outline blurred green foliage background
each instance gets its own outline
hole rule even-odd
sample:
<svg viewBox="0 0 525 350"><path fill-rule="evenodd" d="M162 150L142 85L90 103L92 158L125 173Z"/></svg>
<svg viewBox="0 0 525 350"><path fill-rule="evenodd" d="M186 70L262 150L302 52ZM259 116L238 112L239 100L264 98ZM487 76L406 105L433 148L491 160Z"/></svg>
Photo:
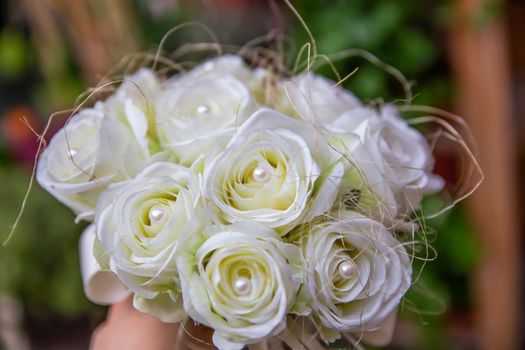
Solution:
<svg viewBox="0 0 525 350"><path fill-rule="evenodd" d="M38 140L19 120L27 116L35 130L41 130L51 112L72 106L77 96L105 72L93 69L112 67L126 52L150 50L171 27L189 20L204 21L224 44L241 44L279 25L295 45L288 54L293 57L308 39L306 32L285 6L281 6L278 15L271 11L266 1L218 1L204 5L186 1L157 1L112 2L88 1L76 9L59 1L47 1L55 7L26 8L22 2L4 2L0 27L0 111L2 130L0 141L0 215L1 237L3 241L16 217L29 181L30 172ZM78 263L78 238L83 226L73 224L73 215L36 185L29 196L28 206L11 242L0 250L0 295L8 295L23 304L25 318L24 325L35 348L55 348L57 343L67 348L86 347L90 330L103 319L104 309L88 302L83 294ZM318 52L328 54L351 48L363 48L398 69L413 83L414 103L449 108L455 96L446 58L444 37L449 17L448 2L407 0L345 1L302 0L294 3L316 39ZM407 297L392 349L468 349L473 347L469 275L476 261L477 250L468 221L460 207L428 223L428 239L439 255L430 263L415 262L415 271L422 271L417 283ZM360 68L344 85L366 101L381 98L389 102L403 97L401 86L388 74L359 57L335 63L343 75ZM86 38L75 32L74 18L94 21L84 35L99 40L93 28L105 27L111 16L97 16L105 11L114 11L117 3L124 9L120 36L112 32L105 46L93 46L102 49L96 54L107 58L104 64L97 65L81 60ZM167 46L174 47L186 41L201 39L194 31L185 30L168 41ZM72 343L60 339L66 332L46 332L52 324L59 324L79 336ZM47 9L55 25L43 28L39 18ZM426 200L425 210L439 206L441 199L437 197ZM95 14L91 17L74 13L85 8ZM325 66L319 72L334 78L329 68ZM47 29L46 35L38 35L43 29Z"/></svg>

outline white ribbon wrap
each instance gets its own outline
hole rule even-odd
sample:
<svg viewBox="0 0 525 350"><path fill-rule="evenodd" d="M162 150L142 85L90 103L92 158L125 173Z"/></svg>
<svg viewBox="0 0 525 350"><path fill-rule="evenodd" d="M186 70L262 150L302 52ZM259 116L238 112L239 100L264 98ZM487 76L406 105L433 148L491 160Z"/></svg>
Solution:
<svg viewBox="0 0 525 350"><path fill-rule="evenodd" d="M129 294L128 292L113 272L106 270L102 270L94 255L95 228L93 224L85 229L80 238L79 245L80 267L84 290L86 297L94 303L101 305L108 305L120 302L126 298Z"/></svg>

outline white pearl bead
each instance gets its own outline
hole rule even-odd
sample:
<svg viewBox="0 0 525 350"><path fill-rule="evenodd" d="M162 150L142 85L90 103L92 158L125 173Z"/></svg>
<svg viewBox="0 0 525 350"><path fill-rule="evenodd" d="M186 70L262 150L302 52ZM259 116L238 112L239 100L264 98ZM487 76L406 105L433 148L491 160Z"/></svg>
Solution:
<svg viewBox="0 0 525 350"><path fill-rule="evenodd" d="M355 264L348 260L344 260L346 261L341 262L338 267L338 271L341 277L348 279L354 277L356 270Z"/></svg>
<svg viewBox="0 0 525 350"><path fill-rule="evenodd" d="M199 106L198 106L196 110L197 114L205 114L209 112L210 111L210 107L206 105L201 105Z"/></svg>
<svg viewBox="0 0 525 350"><path fill-rule="evenodd" d="M68 151L69 158L73 158L78 152L76 149L72 148L71 147Z"/></svg>
<svg viewBox="0 0 525 350"><path fill-rule="evenodd" d="M263 168L257 167L253 172L253 176L254 180L260 183L262 183L267 182L270 178L270 174L267 170Z"/></svg>
<svg viewBox="0 0 525 350"><path fill-rule="evenodd" d="M150 223L155 224L159 223L163 218L165 214L165 209L163 206L157 205L151 208L148 215L150 220Z"/></svg>
<svg viewBox="0 0 525 350"><path fill-rule="evenodd" d="M245 295L249 293L251 289L251 281L248 279L244 277L238 277L234 282L234 287L233 285L234 290L236 293L241 295Z"/></svg>

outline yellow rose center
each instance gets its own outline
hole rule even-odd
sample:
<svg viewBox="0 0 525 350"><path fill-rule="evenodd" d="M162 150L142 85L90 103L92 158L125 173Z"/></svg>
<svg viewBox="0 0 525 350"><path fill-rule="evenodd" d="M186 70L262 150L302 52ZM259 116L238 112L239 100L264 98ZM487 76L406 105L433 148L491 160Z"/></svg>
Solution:
<svg viewBox="0 0 525 350"><path fill-rule="evenodd" d="M275 151L269 150L265 150L260 152L253 161L249 162L239 169L228 185L230 205L237 209L245 211L266 208L278 210L285 210L291 206L296 195L296 188L292 181L287 181L287 167L285 162Z"/></svg>

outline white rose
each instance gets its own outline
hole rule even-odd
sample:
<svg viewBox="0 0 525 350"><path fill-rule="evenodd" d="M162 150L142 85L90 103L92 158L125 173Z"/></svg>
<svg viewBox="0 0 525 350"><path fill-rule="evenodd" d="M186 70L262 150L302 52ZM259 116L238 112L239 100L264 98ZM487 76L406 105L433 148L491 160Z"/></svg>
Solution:
<svg viewBox="0 0 525 350"><path fill-rule="evenodd" d="M130 75L126 75L120 85L112 96L105 101L106 105L109 107L113 103L120 105L127 100L131 100L136 106L145 111L153 113L154 112L152 104L155 96L161 89L161 83L155 72L146 68L142 68ZM115 108L119 108L121 106L114 106Z"/></svg>
<svg viewBox="0 0 525 350"><path fill-rule="evenodd" d="M367 107L357 108L343 115L325 127L330 130L332 143L347 158L345 178L342 186L343 196L361 210L386 223L395 218L401 218L419 208L423 195L439 191L443 185L442 178L432 174L433 160L431 149L423 135L401 118L393 105L383 106L379 111Z"/></svg>
<svg viewBox="0 0 525 350"><path fill-rule="evenodd" d="M159 151L159 147L157 138L155 116L156 116L154 100L161 88L161 83L155 73L149 69L143 68L131 75L125 76L122 83L111 97L102 103L97 103L96 107L104 112L108 117L116 119L130 128L134 134L137 141L140 146L144 156L147 157Z"/></svg>
<svg viewBox="0 0 525 350"><path fill-rule="evenodd" d="M314 319L321 325L321 334L326 342L336 340L333 331L344 332L354 332L371 331L381 326L383 322L396 308L411 285L411 265L409 256L401 243L397 241L383 225L366 217L350 212L344 212L336 221L313 224L303 236L304 259L306 260L306 283L312 298L311 305Z"/></svg>
<svg viewBox="0 0 525 350"><path fill-rule="evenodd" d="M189 166L213 147L218 148L225 145L237 129L255 110L255 103L249 91L244 84L231 75L213 75L198 79L183 79L172 85L161 93L156 100L157 126L160 142L174 153L179 163Z"/></svg>
<svg viewBox="0 0 525 350"><path fill-rule="evenodd" d="M180 295L179 280L174 256L179 236L183 234L195 234L203 223L199 214L201 209L198 177L191 170L175 164L164 162L158 162L143 170L135 179L112 185L102 193L96 208L96 232L102 251L98 258L103 265L107 265L134 294L134 307L142 311L151 313L165 322L174 322L184 317Z"/></svg>
<svg viewBox="0 0 525 350"><path fill-rule="evenodd" d="M205 230L202 236L186 234L177 253L177 263L180 272L185 310L196 321L214 329L213 342L220 349L241 349L246 344L256 343L266 338L280 333L286 326L286 317L289 312L294 312L293 308L297 292L303 279L301 254L296 246L282 242L279 235L265 226L254 222L243 222L226 226L212 226Z"/></svg>
<svg viewBox="0 0 525 350"><path fill-rule="evenodd" d="M169 83L173 82L176 83L182 79L188 81L216 75L231 75L243 83L251 92L254 96L259 97L262 95L264 87L264 81L268 74L266 70L259 68L252 69L247 66L243 58L239 56L227 54L219 57L207 60L190 71L186 73L174 77ZM257 99L258 103L260 101L258 97Z"/></svg>
<svg viewBox="0 0 525 350"><path fill-rule="evenodd" d="M257 112L240 128L223 153L219 155L207 169L204 176L204 192L215 214L215 220L221 223L232 223L245 220L251 220L266 224L284 234L295 226L327 211L331 208L337 195L339 183L343 174L343 166L338 155L316 131L304 123L268 109L262 109Z"/></svg>
<svg viewBox="0 0 525 350"><path fill-rule="evenodd" d="M277 109L286 114L297 116L311 123L322 126L333 121L344 113L357 107L361 106L361 102L352 94L340 86L336 86L335 82L321 76L311 73L307 73L295 77L283 83L277 103Z"/></svg>
<svg viewBox="0 0 525 350"><path fill-rule="evenodd" d="M111 183L127 179L139 169L143 160L143 155L133 135L127 127L116 120L104 117L101 111L93 109L84 109L72 117L69 121L53 138L40 157L38 164L36 177L41 186L63 203L72 209L78 215L77 219L92 220L95 204L101 191Z"/></svg>

